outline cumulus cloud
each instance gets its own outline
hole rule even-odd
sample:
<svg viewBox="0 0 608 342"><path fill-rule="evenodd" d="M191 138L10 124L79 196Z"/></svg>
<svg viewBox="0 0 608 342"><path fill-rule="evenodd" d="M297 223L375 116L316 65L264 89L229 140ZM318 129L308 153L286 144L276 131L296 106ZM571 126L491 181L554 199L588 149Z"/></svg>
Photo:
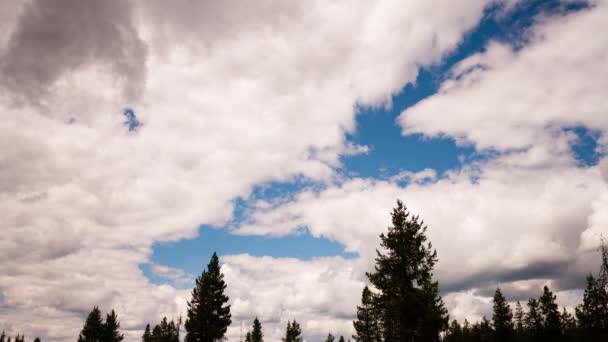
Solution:
<svg viewBox="0 0 608 342"><path fill-rule="evenodd" d="M4 115L0 127L0 191L0 214L3 218L0 257L1 320L13 322L9 331L34 333L49 341L73 340L87 311L95 304L116 308L129 340L137 340L144 323L183 312L187 294L171 286L150 284L137 265L148 263L153 242L195 237L200 224L221 225L231 220L234 198L247 197L254 186L273 181L290 181L300 176L326 185L336 180L341 156L368 151L346 141L345 134L355 129L355 106L386 105L390 96L415 79L420 66L439 62L478 21L488 0L389 2L310 2L305 8L285 2L262 2L250 7L232 2L154 2L35 0L17 3L1 1L2 9L9 9L9 20L0 24L2 91L0 110ZM125 107L133 108L142 127L130 133L122 115ZM313 332L327 328L334 312L329 310L324 321L305 323ZM250 293L236 292L233 302L252 300ZM36 312L37 320L27 319L30 312ZM335 320L344 327L347 320Z"/></svg>
<svg viewBox="0 0 608 342"><path fill-rule="evenodd" d="M0 57L0 70L2 88L13 97L16 102L39 103L50 92L53 85L66 75L84 68L93 66L107 69L118 79L124 79L124 95L130 101L141 95L145 81L147 52L145 43L141 40L132 19L132 7L130 2L112 0L99 2L93 1L38 0L22 2L21 12L12 11L13 15L19 14L19 18Z"/></svg>
<svg viewBox="0 0 608 342"><path fill-rule="evenodd" d="M462 143L471 143L481 149L508 150L543 146L553 152L538 156L544 160L559 152L559 145L568 140L568 135L562 134L561 129L581 125L601 132L604 136L608 130L607 99L603 92L608 84L608 65L605 57L608 52L608 47L603 39L596 34L597 30L606 26L607 5L605 1L597 1L589 8L573 14L537 18L538 24L529 32L528 43L524 48L516 49L505 43L491 43L484 52L468 57L453 68L451 77L442 84L439 93L424 100L403 112L399 120L405 134L421 133L430 136L447 135ZM580 37L585 37L582 45Z"/></svg>

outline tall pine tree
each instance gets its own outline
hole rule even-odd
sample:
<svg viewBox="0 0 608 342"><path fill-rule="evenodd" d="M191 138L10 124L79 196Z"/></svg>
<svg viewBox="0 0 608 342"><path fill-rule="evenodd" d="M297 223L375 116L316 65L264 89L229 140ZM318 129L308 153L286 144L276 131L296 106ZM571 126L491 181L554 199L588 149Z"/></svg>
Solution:
<svg viewBox="0 0 608 342"><path fill-rule="evenodd" d="M78 342L100 342L104 341L105 329L101 313L96 305L89 314L81 331L78 338Z"/></svg>
<svg viewBox="0 0 608 342"><path fill-rule="evenodd" d="M152 342L152 335L150 330L150 326L151 325L147 324L143 335L142 336L142 342Z"/></svg>
<svg viewBox="0 0 608 342"><path fill-rule="evenodd" d="M441 332L447 328L448 315L443 302L439 294L438 283L434 281L432 271L437 260L437 255L430 242L427 245L426 226L417 216L411 216L402 202L398 200L397 204L392 213L392 226L388 228L388 233L380 235L382 251L377 251L375 272L366 274L370 281L380 293L375 298L375 305L379 311L382 329L382 337L384 342L439 341Z"/></svg>
<svg viewBox="0 0 608 342"><path fill-rule="evenodd" d="M374 305L372 293L367 286L365 286L362 293L361 305L357 307L357 314L356 312L357 319L353 323L356 334L352 336L355 341L360 342L373 342L378 341L378 320L376 316L376 311Z"/></svg>
<svg viewBox="0 0 608 342"><path fill-rule="evenodd" d="M544 286L543 293L539 299L540 310L543 318L543 337L550 340L558 340L562 335L562 330L561 317L558 306L556 302L556 296L551 292L547 286Z"/></svg>
<svg viewBox="0 0 608 342"><path fill-rule="evenodd" d="M226 332L227 328L231 323L230 305L226 305L229 299L225 294L226 284L224 280L224 276L220 270L219 260L216 253L214 253L207 267L199 278L196 279L196 283L192 293L192 298L188 303L188 312L185 324L186 333L185 342L215 342L223 339Z"/></svg>
<svg viewBox="0 0 608 342"><path fill-rule="evenodd" d="M260 322L257 316L256 316L253 322L253 324L251 334L251 342L263 342L263 336L262 327Z"/></svg>
<svg viewBox="0 0 608 342"><path fill-rule="evenodd" d="M103 342L121 342L124 338L123 334L121 334L119 330L120 326L117 316L114 310L111 310L111 313L106 315L106 320L103 327L104 332L103 333Z"/></svg>
<svg viewBox="0 0 608 342"><path fill-rule="evenodd" d="M575 311L576 316L579 322L579 326L583 335L588 339L604 340L608 340L608 293L602 283L596 279L591 274L587 278L587 284L583 298L583 303L578 306Z"/></svg>
<svg viewBox="0 0 608 342"><path fill-rule="evenodd" d="M301 335L301 329L299 323L298 324L294 318L293 322L288 321L286 331L286 336L281 340L284 342L303 342L303 339Z"/></svg>
<svg viewBox="0 0 608 342"><path fill-rule="evenodd" d="M513 314L511 309L508 303L499 288L497 288L493 300L493 315L492 319L494 327L496 339L497 342L502 342L511 341L513 337Z"/></svg>

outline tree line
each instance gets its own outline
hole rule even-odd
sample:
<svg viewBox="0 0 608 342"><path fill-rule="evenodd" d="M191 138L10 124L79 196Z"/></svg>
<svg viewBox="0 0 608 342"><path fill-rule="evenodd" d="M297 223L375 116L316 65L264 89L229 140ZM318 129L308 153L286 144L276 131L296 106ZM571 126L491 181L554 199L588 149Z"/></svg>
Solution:
<svg viewBox="0 0 608 342"><path fill-rule="evenodd" d="M380 234L380 248L376 252L374 271L366 273L370 286L363 287L360 304L356 308L356 318L353 322L355 333L351 338L357 342L504 342L553 341L561 342L580 341L608 341L608 250L603 243L601 249L602 265L598 276L588 275L582 303L576 307L574 315L558 307L555 294L545 285L539 298L531 298L526 304L526 310L517 301L514 311L498 287L493 298L493 313L491 319L483 317L481 321L471 324L466 319L461 323L456 320L449 321L449 315L439 292L439 282L434 280L433 269L438 259L436 251L426 237L427 227L419 217L410 214L399 199L391 214L392 223L387 232ZM228 296L224 293L227 287L217 254L213 253L207 267L195 281L191 299L187 303L187 316L185 322L184 342L215 342L225 340L225 334L232 321ZM88 316L78 337L78 342L120 342L124 339L116 313L112 310L103 321L99 307L94 307ZM164 317L154 328L146 325L141 342L180 342L181 317L175 322ZM282 342L303 342L302 329L295 319L288 321ZM244 342L264 342L264 336L261 322L256 316L251 327L246 333ZM336 337L329 332L325 342L335 342ZM11 338L2 333L0 342L11 342ZM13 342L24 342L24 336L17 335ZM345 342L344 336L340 336L337 342Z"/></svg>

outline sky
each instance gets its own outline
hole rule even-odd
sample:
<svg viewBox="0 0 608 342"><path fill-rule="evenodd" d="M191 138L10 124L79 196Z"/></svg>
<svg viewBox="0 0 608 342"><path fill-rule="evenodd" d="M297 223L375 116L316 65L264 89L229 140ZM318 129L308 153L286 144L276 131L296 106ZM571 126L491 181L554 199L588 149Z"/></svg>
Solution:
<svg viewBox="0 0 608 342"><path fill-rule="evenodd" d="M555 291L559 304L570 310L581 300L586 274L598 271L600 237L608 235L608 43L602 33L608 30L608 1L522 0L301 1L263 0L245 3L239 1L139 0L74 1L68 0L0 0L0 301L0 329L52 342L74 341L91 307L117 311L126 341L138 341L146 324L184 316L194 281L217 250L228 287L233 322L226 337L238 342L241 326L248 327L256 315L261 320L267 341L279 341L288 320L297 319L308 342L317 341L328 334L351 336L354 315L382 233L389 226L391 210L399 198L428 225L428 236L440 257L434 273L451 318L477 320L491 313L491 294L499 285L511 303L539 295L544 284Z"/></svg>

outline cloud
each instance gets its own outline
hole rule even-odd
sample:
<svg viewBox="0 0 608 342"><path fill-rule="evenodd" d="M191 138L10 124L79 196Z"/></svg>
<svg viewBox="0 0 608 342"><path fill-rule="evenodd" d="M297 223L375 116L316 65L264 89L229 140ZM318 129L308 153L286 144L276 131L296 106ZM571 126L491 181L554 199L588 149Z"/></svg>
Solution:
<svg viewBox="0 0 608 342"><path fill-rule="evenodd" d="M605 58L608 47L596 33L599 28L605 27L608 7L604 1L596 1L590 8L571 14L537 18L538 23L528 34L528 44L517 50L507 44L491 43L484 52L468 57L453 68L451 77L443 83L438 94L432 96L405 110L399 118L404 134L420 133L430 136L444 135L452 137L460 142L473 144L480 149L495 149L502 150L542 147L555 150L569 138L560 132L562 128L582 125L590 129L601 131L604 136L608 130L607 100L603 93L608 81L608 66ZM554 152L543 157L550 159ZM579 40L586 36L584 44Z"/></svg>
<svg viewBox="0 0 608 342"><path fill-rule="evenodd" d="M149 263L153 242L195 237L200 224L223 225L232 219L234 198L247 198L255 186L303 178L322 184L330 184L340 177L341 156L368 151L347 141L345 135L355 130L356 107L386 105L390 96L415 79L420 66L439 62L480 19L486 0L400 2L313 2L304 7L283 2L261 2L248 7L236 2L155 2L133 1L73 2L36 0L13 5L1 2L13 18L0 24L2 91L0 112L7 114L0 123L0 146L6 146L0 154L0 214L3 218L0 260L1 321L12 322L10 330L40 335L45 341L73 340L88 310L95 304L116 308L129 341L138 339L145 323L182 313L188 294L171 286L150 284L137 265ZM345 328L347 319L330 320L333 314L345 315L329 310L322 321L303 318L310 331L322 331L335 322ZM131 135L123 126L122 110L128 105L146 127ZM233 299L235 303L253 299L244 291ZM353 301L343 304L354 309Z"/></svg>
<svg viewBox="0 0 608 342"><path fill-rule="evenodd" d="M146 45L141 39L133 22L131 3L115 0L98 2L94 1L75 2L63 0L36 0L21 3L22 9L19 14L18 25L14 28L0 59L1 86L13 100L19 103L44 103L44 97L51 93L53 86L65 76L82 69L94 66L109 70L117 80L124 80L124 94L126 99L131 100L136 99L142 93L146 76Z"/></svg>

